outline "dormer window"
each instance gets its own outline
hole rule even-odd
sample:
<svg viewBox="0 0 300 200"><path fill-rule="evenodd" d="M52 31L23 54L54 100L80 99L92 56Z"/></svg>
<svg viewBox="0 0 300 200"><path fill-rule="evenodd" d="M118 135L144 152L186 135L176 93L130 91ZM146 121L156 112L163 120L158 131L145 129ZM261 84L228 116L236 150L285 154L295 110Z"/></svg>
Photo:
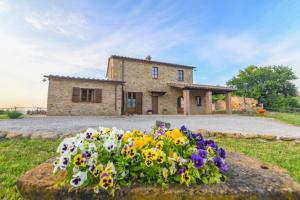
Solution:
<svg viewBox="0 0 300 200"><path fill-rule="evenodd" d="M158 77L158 67L152 67L152 72L151 70L152 76L153 79L157 79Z"/></svg>
<svg viewBox="0 0 300 200"><path fill-rule="evenodd" d="M182 70L178 70L177 73L177 80L180 81L184 81L184 71Z"/></svg>

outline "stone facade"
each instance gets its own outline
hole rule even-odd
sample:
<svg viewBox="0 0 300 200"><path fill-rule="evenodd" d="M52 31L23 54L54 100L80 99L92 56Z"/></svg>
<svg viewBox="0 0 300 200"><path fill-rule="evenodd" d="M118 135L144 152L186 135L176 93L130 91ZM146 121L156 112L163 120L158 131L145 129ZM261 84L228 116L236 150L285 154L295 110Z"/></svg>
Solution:
<svg viewBox="0 0 300 200"><path fill-rule="evenodd" d="M189 66L155 61L148 59L138 59L119 56L111 56L108 61L106 80L81 78L54 76L44 76L49 79L48 102L48 115L110 115L133 114L145 114L151 111L155 114L207 114L212 113L212 95L221 93L227 94L233 90L231 89L219 86L210 86L193 84L193 67ZM71 89L75 87L80 88L101 88L103 101L101 103L73 102L74 91ZM153 78L152 74L153 67L157 68L158 76ZM178 80L179 71L183 73L183 80ZM75 93L79 97L79 92Z"/></svg>
<svg viewBox="0 0 300 200"><path fill-rule="evenodd" d="M178 66L170 66L162 64L147 63L140 61L131 61L112 58L114 59L110 59L108 68L107 77L110 80L115 80L124 81L124 91L131 92L143 92L143 113L146 113L147 111L152 109L152 97L151 91L161 91L166 93L158 98L158 114L178 114L177 109L177 98L183 96L183 90L174 88L168 86L168 82L175 82L191 84L193 83L193 68L182 67ZM190 92L190 107L191 114L199 114L204 113L205 108L204 107L205 103L202 104L202 106L196 106L195 96L202 96L203 102L205 98L205 92L201 91ZM184 81L177 81L177 70L184 70ZM152 67L158 67L158 78L153 80L151 72Z"/></svg>
<svg viewBox="0 0 300 200"><path fill-rule="evenodd" d="M64 78L53 78L49 77L48 99L47 108L47 114L50 115L121 115L121 111L122 99L121 85L115 83L98 81L94 80L80 80ZM72 87L87 88L102 88L102 103L80 102L72 103Z"/></svg>

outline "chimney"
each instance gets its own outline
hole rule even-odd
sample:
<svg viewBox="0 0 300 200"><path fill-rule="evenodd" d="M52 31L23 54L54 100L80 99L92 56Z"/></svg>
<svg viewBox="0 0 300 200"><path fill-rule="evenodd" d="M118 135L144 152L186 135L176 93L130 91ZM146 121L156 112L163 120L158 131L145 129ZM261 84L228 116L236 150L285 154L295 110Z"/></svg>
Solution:
<svg viewBox="0 0 300 200"><path fill-rule="evenodd" d="M150 61L151 61L152 57L149 55L144 59Z"/></svg>

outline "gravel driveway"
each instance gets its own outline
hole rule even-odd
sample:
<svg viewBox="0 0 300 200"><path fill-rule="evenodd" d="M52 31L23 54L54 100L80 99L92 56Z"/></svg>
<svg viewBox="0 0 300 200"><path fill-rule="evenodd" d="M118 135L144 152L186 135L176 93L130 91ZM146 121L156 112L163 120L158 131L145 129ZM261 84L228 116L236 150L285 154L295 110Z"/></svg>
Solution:
<svg viewBox="0 0 300 200"><path fill-rule="evenodd" d="M184 124L185 125L192 130L196 130L201 128L204 129L216 131L237 132L247 134L271 134L277 136L283 136L296 137L300 138L300 127L284 124L269 118L252 117L235 115L215 115L179 116L154 115L150 116L109 117L101 116L62 116L40 117L32 117L14 120L0 120L0 131L16 131L24 133L29 133L42 131L59 133L61 134L78 131L90 127L98 128L98 126L113 127L117 127L126 130L130 130L134 128L137 128L141 130L147 130L154 124L156 119L167 122L171 122L172 127L179 127Z"/></svg>

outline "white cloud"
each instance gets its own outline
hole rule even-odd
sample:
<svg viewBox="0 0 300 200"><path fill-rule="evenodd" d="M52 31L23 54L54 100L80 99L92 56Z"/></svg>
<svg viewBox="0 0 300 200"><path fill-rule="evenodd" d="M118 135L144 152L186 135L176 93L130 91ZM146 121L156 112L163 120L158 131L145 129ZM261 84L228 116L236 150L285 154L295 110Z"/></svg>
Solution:
<svg viewBox="0 0 300 200"><path fill-rule="evenodd" d="M179 44L189 38L190 33L177 31L182 27L176 26L159 29L154 28L147 23L142 24L130 22L131 23L122 23L117 29L108 26L105 30L107 34L103 35L95 40L88 42L82 40L76 45L72 45L65 41L48 40L48 38L35 38L5 34L5 32L0 33L0 67L1 71L0 85L10 84L2 90L6 97L1 98L0 106L46 106L47 84L42 82L43 75L48 74L90 76L98 78L104 78L106 70L107 60L110 55L115 54L142 57L152 53L157 53L171 48ZM73 27L72 19L67 23L59 23L59 17L54 17L47 14L43 15L29 15L34 17L26 17L26 21L39 30L49 31L66 35L83 31L77 26ZM91 71L97 71L97 74L91 74Z"/></svg>
<svg viewBox="0 0 300 200"><path fill-rule="evenodd" d="M82 33L82 29L86 24L86 18L83 16L78 14L72 13L66 13L59 11L50 11L52 12L40 13L36 13L26 16L25 17L25 21L36 29L44 31L50 31L56 33L62 34L66 36L69 36L75 34Z"/></svg>

